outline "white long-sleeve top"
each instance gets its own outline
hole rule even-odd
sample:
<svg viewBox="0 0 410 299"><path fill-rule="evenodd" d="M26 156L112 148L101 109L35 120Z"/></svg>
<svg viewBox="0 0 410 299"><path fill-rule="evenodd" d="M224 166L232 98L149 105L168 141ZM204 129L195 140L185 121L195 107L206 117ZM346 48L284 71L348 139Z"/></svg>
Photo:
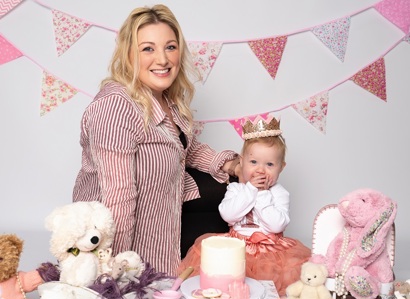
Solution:
<svg viewBox="0 0 410 299"><path fill-rule="evenodd" d="M290 221L289 210L290 205L289 192L281 185L277 183L268 190L260 191L249 182L245 183L230 183L227 188L224 198L219 206L219 211L222 217L234 230L243 235L248 236L257 231L267 234L272 233L279 233L284 231ZM257 225L247 226L246 216L252 209L253 216L253 223Z"/></svg>

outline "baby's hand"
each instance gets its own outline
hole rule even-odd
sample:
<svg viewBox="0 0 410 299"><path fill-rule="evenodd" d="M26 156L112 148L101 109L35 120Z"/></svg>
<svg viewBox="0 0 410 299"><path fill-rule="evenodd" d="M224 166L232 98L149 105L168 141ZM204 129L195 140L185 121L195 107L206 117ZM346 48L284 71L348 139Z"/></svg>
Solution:
<svg viewBox="0 0 410 299"><path fill-rule="evenodd" d="M257 190L267 190L273 185L273 181L271 177L269 175L263 174L259 174L254 176L250 179L250 183L257 188L259 189Z"/></svg>
<svg viewBox="0 0 410 299"><path fill-rule="evenodd" d="M271 176L270 175L266 175L265 184L265 189L263 190L268 190L269 188L273 186L273 180Z"/></svg>
<svg viewBox="0 0 410 299"><path fill-rule="evenodd" d="M259 190L266 190L266 175L264 174L258 174L250 178L250 183L254 186Z"/></svg>

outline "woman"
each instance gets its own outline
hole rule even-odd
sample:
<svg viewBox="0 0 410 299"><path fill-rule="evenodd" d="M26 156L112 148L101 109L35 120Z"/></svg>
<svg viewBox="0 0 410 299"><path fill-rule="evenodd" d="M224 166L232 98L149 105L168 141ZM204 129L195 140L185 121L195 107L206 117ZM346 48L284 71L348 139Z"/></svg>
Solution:
<svg viewBox="0 0 410 299"><path fill-rule="evenodd" d="M113 245L113 254L128 250L135 250L158 271L174 275L180 260L181 211L183 202L199 197L198 189L193 179L185 171L186 165L211 174L219 182L227 181L229 172L234 175L238 161L233 151L216 152L208 146L197 141L192 132L193 117L189 106L194 94L194 86L188 79L190 69L189 54L181 29L172 12L165 5L156 5L151 8L144 7L133 10L120 29L110 68L111 75L103 81L101 89L84 113L81 126L82 166L74 186L73 201L101 201L112 211L117 230Z"/></svg>

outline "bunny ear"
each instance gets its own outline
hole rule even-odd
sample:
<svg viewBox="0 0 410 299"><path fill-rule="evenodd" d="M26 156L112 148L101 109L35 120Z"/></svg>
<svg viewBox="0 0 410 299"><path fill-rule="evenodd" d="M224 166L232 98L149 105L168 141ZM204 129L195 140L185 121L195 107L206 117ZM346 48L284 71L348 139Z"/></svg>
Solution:
<svg viewBox="0 0 410 299"><path fill-rule="evenodd" d="M388 205L383 209L381 213L377 214L369 223L364 229L364 233L361 239L361 245L357 252L358 255L364 258L368 257L372 255L378 256L385 247L386 245L386 238L389 231L395 219L396 213L397 208L394 202L389 201Z"/></svg>

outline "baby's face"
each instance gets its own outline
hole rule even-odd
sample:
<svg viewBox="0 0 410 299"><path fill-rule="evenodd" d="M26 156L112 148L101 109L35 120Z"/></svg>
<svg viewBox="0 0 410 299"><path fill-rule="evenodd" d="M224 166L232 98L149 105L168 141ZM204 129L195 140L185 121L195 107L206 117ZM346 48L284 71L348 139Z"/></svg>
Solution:
<svg viewBox="0 0 410 299"><path fill-rule="evenodd" d="M248 147L241 158L242 174L244 182L245 183L251 180L252 177L257 176L263 174L270 177L272 180L272 186L277 182L278 178L286 163L282 161L282 154L276 146L269 146L265 144L261 143L254 143Z"/></svg>

